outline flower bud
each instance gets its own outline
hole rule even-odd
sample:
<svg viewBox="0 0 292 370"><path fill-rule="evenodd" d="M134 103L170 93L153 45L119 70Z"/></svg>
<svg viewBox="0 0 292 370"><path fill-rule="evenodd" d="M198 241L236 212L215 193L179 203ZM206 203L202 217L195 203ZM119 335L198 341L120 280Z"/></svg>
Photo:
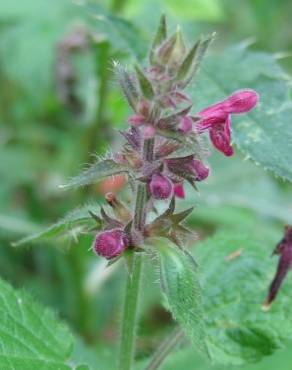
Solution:
<svg viewBox="0 0 292 370"><path fill-rule="evenodd" d="M119 255L128 247L129 243L125 233L122 229L114 229L106 231L98 233L94 242L94 250L96 254L104 257L107 259L113 258Z"/></svg>
<svg viewBox="0 0 292 370"><path fill-rule="evenodd" d="M174 193L176 197L183 199L185 198L185 192L184 188L183 183L178 183L174 185Z"/></svg>
<svg viewBox="0 0 292 370"><path fill-rule="evenodd" d="M207 178L209 174L209 168L205 166L204 165L200 160L194 159L193 162L193 167L196 173L196 181L201 181Z"/></svg>
<svg viewBox="0 0 292 370"><path fill-rule="evenodd" d="M150 139L154 137L155 136L155 132L156 132L154 127L151 125L145 125L143 133L144 139Z"/></svg>
<svg viewBox="0 0 292 370"><path fill-rule="evenodd" d="M193 124L192 120L190 116L185 116L181 118L179 125L180 130L184 133L188 133L192 131L192 128Z"/></svg>
<svg viewBox="0 0 292 370"><path fill-rule="evenodd" d="M131 125L136 126L140 126L145 123L145 118L143 116L136 114L133 115L128 118L128 123Z"/></svg>
<svg viewBox="0 0 292 370"><path fill-rule="evenodd" d="M244 113L249 111L255 107L259 99L259 96L254 90L250 89L243 89L245 90L240 90L236 92L227 98L224 102L224 110L229 113Z"/></svg>
<svg viewBox="0 0 292 370"><path fill-rule="evenodd" d="M152 195L154 199L167 199L171 196L173 189L173 185L171 181L166 177L162 175L157 174L153 174L149 186L150 192Z"/></svg>

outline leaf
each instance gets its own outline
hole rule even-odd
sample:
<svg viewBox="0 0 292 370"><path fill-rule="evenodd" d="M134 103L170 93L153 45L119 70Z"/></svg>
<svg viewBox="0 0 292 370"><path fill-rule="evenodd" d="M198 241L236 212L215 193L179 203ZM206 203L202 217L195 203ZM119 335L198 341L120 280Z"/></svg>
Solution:
<svg viewBox="0 0 292 370"><path fill-rule="evenodd" d="M99 204L88 204L84 206L76 209L67 214L64 218L52 225L41 231L25 237L11 244L15 247L22 246L22 245L42 239L42 240L46 240L59 235L66 234L70 234L71 230L78 224L89 226L92 225L93 219L89 212L95 213L96 209L99 208Z"/></svg>
<svg viewBox="0 0 292 370"><path fill-rule="evenodd" d="M57 369L62 370L72 369L68 362L69 357L72 351L73 343L73 339L69 331L66 326L56 320L52 312L35 303L29 295L22 291L16 291L8 284L0 279L0 357L1 369L10 370L30 370L34 369L43 370L53 370Z"/></svg>
<svg viewBox="0 0 292 370"><path fill-rule="evenodd" d="M192 0L194 1L184 0L179 1L173 0L164 0L163 3L170 11L175 17L180 18L191 20L219 21L224 18L224 11L220 1L212 0Z"/></svg>
<svg viewBox="0 0 292 370"><path fill-rule="evenodd" d="M156 60L155 59L155 49L166 39L167 35L167 29L166 18L164 14L162 14L160 18L159 24L154 38L151 46L150 51L149 59L151 64L155 64Z"/></svg>
<svg viewBox="0 0 292 370"><path fill-rule="evenodd" d="M100 181L107 177L123 173L129 172L129 168L120 164L116 163L113 159L106 159L104 160L98 160L92 164L87 168L79 175L72 178L67 184L60 186L63 188L70 188L83 186L92 184Z"/></svg>
<svg viewBox="0 0 292 370"><path fill-rule="evenodd" d="M178 321L195 346L204 353L208 354L206 342L206 336L204 326L204 320L201 292L196 271L192 260L173 244L161 238L157 244L159 252L161 283L169 308L173 315L174 319Z"/></svg>
<svg viewBox="0 0 292 370"><path fill-rule="evenodd" d="M147 49L145 45L143 34L138 27L129 21L112 14L103 7L98 4L85 4L87 11L87 15L91 24L96 32L98 37L105 36L111 43L113 47L136 56L138 59L142 59L145 55Z"/></svg>
<svg viewBox="0 0 292 370"><path fill-rule="evenodd" d="M137 82L133 75L130 74L125 67L124 67L117 62L114 62L113 67L114 65L114 70L121 88L125 97L130 105L134 111L136 111L140 96L140 92L138 86L137 87Z"/></svg>
<svg viewBox="0 0 292 370"><path fill-rule="evenodd" d="M137 64L134 65L137 77L137 79L139 82L140 87L141 91L145 98L150 99L152 99L154 95L154 93L153 88L151 83L147 77Z"/></svg>
<svg viewBox="0 0 292 370"><path fill-rule="evenodd" d="M244 232L236 233L224 231L203 242L196 244L196 248L193 254L201 267L201 283L204 294L203 299L207 320L208 346L211 356L215 362L224 364L241 365L247 362L255 362L283 347L292 336L291 322L289 318L292 312L290 295L291 287L291 277L285 282L283 290L269 312L262 311L261 307L267 293L268 287L275 270L276 260L271 259L270 255L275 243L281 235L274 231L273 235L260 237L246 236Z"/></svg>
<svg viewBox="0 0 292 370"><path fill-rule="evenodd" d="M255 89L260 94L260 102L255 110L240 117L233 117L233 139L243 152L258 164L262 165L266 169L271 170L277 175L288 180L292 181L292 170L291 163L292 141L291 119L292 115L292 102L290 96L290 84L291 80L280 67L273 56L265 53L252 52L241 46L237 46L229 49L223 54L210 57L203 67L201 72L196 81L196 89L190 90L192 97L198 106L198 110L224 98L235 90L246 87Z"/></svg>

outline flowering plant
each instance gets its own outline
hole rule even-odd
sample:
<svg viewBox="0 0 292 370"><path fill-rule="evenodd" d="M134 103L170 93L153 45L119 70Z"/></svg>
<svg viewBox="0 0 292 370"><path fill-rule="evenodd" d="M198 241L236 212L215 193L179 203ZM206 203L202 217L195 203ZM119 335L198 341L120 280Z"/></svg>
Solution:
<svg viewBox="0 0 292 370"><path fill-rule="evenodd" d="M209 168L206 164L206 158L209 153L202 137L207 132L214 147L226 156L231 156L233 152L231 141L231 115L249 112L256 106L259 96L253 89L242 89L198 112L192 113L193 102L184 90L194 77L206 51L214 35L198 40L190 50L186 48L180 29L168 38L165 17L162 17L149 54L149 66L144 68L135 65L133 71L129 71L116 62L114 65L117 77L125 97L134 112L128 119L130 127L122 133L126 141L121 151L109 158L96 164L108 175L126 173L135 194L134 208L130 209L122 201L112 194L107 194L106 199L115 216L108 215L102 207L100 216L92 214L101 229L96 236L93 247L95 252L109 260L111 264L123 256L128 260L129 273L122 328L119 369L131 369L133 359L135 324L143 252L147 252L149 243L155 236L168 239L189 256L186 245L188 239L192 233L183 223L192 210L192 208L175 213L175 198L185 198L184 184L188 181L196 190L196 183L205 180L209 174ZM163 213L151 220L149 216L155 209L156 200L169 200L169 206ZM178 314L177 320L184 326L185 319ZM203 350L208 351L204 344Z"/></svg>
<svg viewBox="0 0 292 370"><path fill-rule="evenodd" d="M134 196L130 205L111 192L105 194L106 205L97 209L96 205L87 207L85 214L78 210L47 231L47 235L67 224L90 219L90 226L81 230L92 235L92 248L96 255L101 256L110 266L121 260L127 263L127 281L121 327L119 359L119 370L132 370L135 357L135 345L139 307L139 299L142 288L143 265L147 257L158 269L165 305L179 326L156 350L146 369L151 370L157 369L166 357L185 336L206 356L241 365L243 356L253 360L269 353L276 347L273 331L269 337L254 319L254 311L250 312L250 293L236 296L238 287L234 271L228 263L242 256L242 239L229 239L225 236L215 242L217 250L205 248L205 264L210 259L216 267L203 282L205 291L212 291L205 301L197 275L198 265L189 248L189 241L195 238L194 232L186 226L185 221L192 211L192 207L178 211L175 206L179 199L187 198L185 187L187 183L197 192L197 183L206 181L212 169L207 162L213 148L228 158L233 155L232 130L248 129L249 125L232 127L232 116L248 113L257 106L259 95L255 90L238 85L238 89L218 102L209 100L210 105L203 109L196 109L197 101L192 96L196 87L189 85L194 79L214 35L201 38L188 50L179 27L172 35L168 35L165 17L162 16L148 56L148 65L142 68L137 63L131 68L125 68L118 63L114 63L115 74L126 99L132 110L126 130L120 132L124 139L121 149L103 159L99 159L78 176L73 178L65 187L82 186L104 179L119 176L126 180ZM291 266L291 228L287 227L284 237L275 249L275 253L280 255L279 265L263 308L269 308ZM251 263L249 255L237 263L238 277L246 276L246 265L252 266L251 285L262 290L257 278L264 275L266 271L257 254L258 245L253 245L255 251ZM226 256L222 246L227 249L232 242L230 253ZM20 242L44 236L46 232ZM238 325L237 315L245 323ZM222 312L221 308L229 307L228 313ZM225 342L232 343L223 348ZM227 290L228 283L233 289ZM223 301L218 303L218 295ZM234 252L233 245L238 247Z"/></svg>

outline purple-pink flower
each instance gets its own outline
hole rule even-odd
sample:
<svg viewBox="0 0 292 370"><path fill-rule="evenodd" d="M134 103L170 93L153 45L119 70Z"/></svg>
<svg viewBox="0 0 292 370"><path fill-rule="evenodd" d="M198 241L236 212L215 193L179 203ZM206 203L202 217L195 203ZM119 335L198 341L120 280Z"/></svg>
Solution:
<svg viewBox="0 0 292 370"><path fill-rule="evenodd" d="M254 90L248 89L243 89L234 93L222 101L214 104L199 112L198 115L201 118L198 122L196 128L197 132L203 132L209 129L209 135L212 142L215 147L216 148L227 156L231 156L233 153L233 149L231 145L231 114L236 114L248 112L255 107L259 99L258 95Z"/></svg>

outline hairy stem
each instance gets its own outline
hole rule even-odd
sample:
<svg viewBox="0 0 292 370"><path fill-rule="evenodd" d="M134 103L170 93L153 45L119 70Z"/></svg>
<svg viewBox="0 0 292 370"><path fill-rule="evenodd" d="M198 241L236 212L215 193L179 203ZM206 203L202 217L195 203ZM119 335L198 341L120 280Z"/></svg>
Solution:
<svg viewBox="0 0 292 370"><path fill-rule="evenodd" d="M131 370L134 357L135 344L136 330L136 325L138 309L138 301L141 282L142 264L142 255L138 253L133 253L131 260L128 276L127 278L126 293L124 305L124 311L122 319L122 326L121 341L119 357L119 370Z"/></svg>
<svg viewBox="0 0 292 370"><path fill-rule="evenodd" d="M170 336L165 339L155 351L151 360L145 369L146 370L157 370L162 364L166 358L179 343L183 338L184 334L181 328L177 327Z"/></svg>
<svg viewBox="0 0 292 370"><path fill-rule="evenodd" d="M126 292L124 304L124 310L122 319L122 323L120 343L119 364L119 370L131 370L134 358L135 350L136 324L137 324L139 295L141 283L143 254L134 252L131 256L128 276L127 279ZM143 183L138 183L137 187L135 203L135 212L133 225L134 231L142 233L144 229L146 220L147 190L147 185ZM153 160L154 142L153 138L148 140L145 140L143 148L143 157L149 161Z"/></svg>

